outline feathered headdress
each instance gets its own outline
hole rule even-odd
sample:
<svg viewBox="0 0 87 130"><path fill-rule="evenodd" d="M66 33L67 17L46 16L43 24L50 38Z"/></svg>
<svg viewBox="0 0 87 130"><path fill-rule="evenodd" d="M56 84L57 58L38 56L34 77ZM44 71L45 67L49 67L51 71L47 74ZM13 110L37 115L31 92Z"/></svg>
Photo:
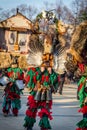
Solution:
<svg viewBox="0 0 87 130"><path fill-rule="evenodd" d="M29 65L32 66L37 66L35 67L40 66L49 67L49 66L53 68L55 68L56 65L58 65L58 59L56 63L55 60L56 60L55 57L58 58L59 58L60 55L65 51L65 47L62 47L59 42L59 41L55 43L53 38L52 35L48 34L43 34L45 35L41 35L44 40L43 43L39 41L37 37L37 39L33 39L34 36L32 35L30 40L29 47L29 52L27 56L27 60Z"/></svg>

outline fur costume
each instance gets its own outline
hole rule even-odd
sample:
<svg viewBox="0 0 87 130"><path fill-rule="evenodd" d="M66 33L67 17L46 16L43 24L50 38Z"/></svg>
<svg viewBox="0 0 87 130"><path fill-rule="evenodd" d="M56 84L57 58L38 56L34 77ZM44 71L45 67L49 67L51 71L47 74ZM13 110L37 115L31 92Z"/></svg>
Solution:
<svg viewBox="0 0 87 130"><path fill-rule="evenodd" d="M80 103L80 108L82 108L78 111L83 113L83 119L79 122L77 124L78 128L75 130L87 130L87 20L85 20L85 21L81 23L81 24L77 26L75 31L73 35L71 40L71 44L70 48L67 52L67 61L65 65L67 69L75 74L75 76L79 77L78 85L78 89L77 91Z"/></svg>
<svg viewBox="0 0 87 130"><path fill-rule="evenodd" d="M79 66L82 68L80 68L83 73L82 77L81 78L78 83L78 93L80 104L80 110L79 108L78 112L82 112L83 114L83 119L77 123L78 128L75 130L87 130L87 67L83 65L84 66Z"/></svg>

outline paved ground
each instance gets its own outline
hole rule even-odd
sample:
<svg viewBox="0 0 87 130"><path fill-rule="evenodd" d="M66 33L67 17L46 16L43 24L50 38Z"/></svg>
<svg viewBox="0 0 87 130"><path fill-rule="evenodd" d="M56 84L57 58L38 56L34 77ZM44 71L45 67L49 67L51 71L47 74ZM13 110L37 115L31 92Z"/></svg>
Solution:
<svg viewBox="0 0 87 130"><path fill-rule="evenodd" d="M82 119L82 114L77 112L79 108L79 102L76 97L76 95L77 85L73 84L69 84L71 85L66 85L64 86L63 95L61 96L57 94L59 93L54 94L53 97L53 108L52 110L53 114L52 114L54 119L51 122L52 130L75 130L76 128L76 123L80 120ZM3 96L2 98L3 93L3 89L1 87L0 92L0 130L25 130L25 128L23 126L25 114L25 112L27 108L26 104L27 100L28 93L25 91L23 96L22 94L22 106L19 112L19 116L17 117L13 117L12 113L9 113L11 114L7 117L4 117L2 113L2 106ZM39 130L38 124L39 120L39 118L37 118L37 121L33 129L34 130Z"/></svg>

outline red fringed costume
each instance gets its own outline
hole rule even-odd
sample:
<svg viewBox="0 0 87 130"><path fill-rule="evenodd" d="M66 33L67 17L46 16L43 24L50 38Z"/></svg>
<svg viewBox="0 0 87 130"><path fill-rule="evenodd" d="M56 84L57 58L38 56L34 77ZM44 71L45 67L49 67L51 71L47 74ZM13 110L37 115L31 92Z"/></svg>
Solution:
<svg viewBox="0 0 87 130"><path fill-rule="evenodd" d="M34 124L36 121L36 116L37 114L40 118L39 126L41 127L41 130L46 130L51 129L51 126L49 120L52 120L52 118L50 110L52 107L52 92L56 92L57 91L58 83L58 74L54 72L52 68L48 67L49 68L42 67L38 67L36 68L32 68L28 69L27 75L25 79L26 82L30 92L30 94L28 98L28 103L27 101L28 109L26 111L26 115L25 120L24 127L27 127L27 130L32 130L32 128ZM51 72L48 70L51 69ZM38 109L40 109L39 113L38 110Z"/></svg>
<svg viewBox="0 0 87 130"><path fill-rule="evenodd" d="M17 116L18 115L18 111L21 107L21 104L20 95L22 92L22 91L18 86L16 83L17 80L23 80L24 79L24 75L22 70L19 68L8 68L5 73L6 77L7 75L9 79L9 82L6 86L4 90L5 93L4 94L3 109L2 109L4 116L7 116L10 111L10 109L11 109L14 116Z"/></svg>
<svg viewBox="0 0 87 130"><path fill-rule="evenodd" d="M80 109L77 111L83 113L83 119L77 123L78 128L75 130L87 130L87 66L83 64L79 64L79 68L80 68L83 74L79 82L78 83L78 93L80 104Z"/></svg>

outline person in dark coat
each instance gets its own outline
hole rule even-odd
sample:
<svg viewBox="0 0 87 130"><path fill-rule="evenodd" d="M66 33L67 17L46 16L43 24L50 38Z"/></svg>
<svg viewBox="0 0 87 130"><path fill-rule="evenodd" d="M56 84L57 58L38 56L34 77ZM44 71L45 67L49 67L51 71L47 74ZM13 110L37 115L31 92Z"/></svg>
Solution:
<svg viewBox="0 0 87 130"><path fill-rule="evenodd" d="M63 88L65 80L66 72L65 70L61 75L60 73L60 77L59 88L58 86L59 90L58 92L61 96L62 94Z"/></svg>

